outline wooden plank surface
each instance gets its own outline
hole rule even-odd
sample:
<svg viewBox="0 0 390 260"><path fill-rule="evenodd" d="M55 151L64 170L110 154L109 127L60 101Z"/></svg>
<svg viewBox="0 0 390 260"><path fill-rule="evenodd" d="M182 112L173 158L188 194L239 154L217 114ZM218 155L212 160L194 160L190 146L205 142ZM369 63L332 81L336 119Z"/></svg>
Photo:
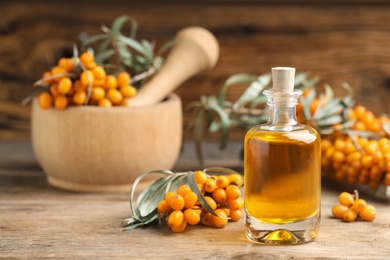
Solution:
<svg viewBox="0 0 390 260"><path fill-rule="evenodd" d="M55 189L49 186L32 153L31 144L27 141L1 141L0 146L0 259L143 259L147 258L160 259L322 259L390 259L390 205L386 202L366 199L377 207L378 217L373 223L358 221L351 223L344 223L331 217L330 212L331 208L337 201L338 190L329 185L323 185L322 196L322 220L319 238L314 242L297 246L264 246L253 244L247 241L244 234L243 220L237 223L229 223L224 229L216 229L199 226L187 228L184 233L174 234L165 226L129 231L123 231L120 224L123 219L130 216L129 193L94 194L72 193ZM241 143L234 143L221 157L213 144L207 144L208 164L225 166L224 161L230 167L240 167L236 154L241 147ZM176 166L177 170L195 170L191 143L186 143L182 154Z"/></svg>
<svg viewBox="0 0 390 260"><path fill-rule="evenodd" d="M95 1L69 1L65 4L58 1L3 1L0 5L3 14L0 18L0 132L0 138L19 137L29 137L29 107L20 107L20 102L27 96L33 93L32 83L38 78L62 56L71 54L73 43L79 44L79 35L83 32L91 35L99 33L101 24L109 25L114 18L123 14L133 15L139 22L139 37L156 41L158 46L170 39L181 28L192 25L204 26L215 34L220 44L221 54L219 63L213 71L193 78L177 90L185 106L199 99L201 95L215 95L228 77L235 73L244 72L258 74L267 72L274 66L295 66L299 72L308 72L321 78L319 89L327 82L335 88L337 94L344 94L341 86L342 82L347 82L353 86L357 101L371 109L378 115L382 113L390 113L389 96L390 68L388 46L390 38L390 5L388 1L290 1L286 0L274 1L223 1L219 0L207 1L189 1L184 4L180 1L172 0L162 2L154 0L142 1ZM243 86L230 90L228 98L233 101L243 92ZM236 131L235 139L242 138L242 133ZM188 123L190 114L185 112L185 122Z"/></svg>

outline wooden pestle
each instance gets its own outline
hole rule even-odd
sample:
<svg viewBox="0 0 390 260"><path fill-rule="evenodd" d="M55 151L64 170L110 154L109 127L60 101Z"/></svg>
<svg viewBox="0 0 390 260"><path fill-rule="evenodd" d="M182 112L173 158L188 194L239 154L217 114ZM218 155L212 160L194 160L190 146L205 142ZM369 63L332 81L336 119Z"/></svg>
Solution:
<svg viewBox="0 0 390 260"><path fill-rule="evenodd" d="M219 54L219 47L216 38L207 30L201 27L189 27L181 30L177 33L175 43L161 70L155 75L141 88L135 97L129 100L129 106L133 107L138 106L147 106L155 104L161 101L165 98L179 86L191 77L199 73L214 67L217 62Z"/></svg>

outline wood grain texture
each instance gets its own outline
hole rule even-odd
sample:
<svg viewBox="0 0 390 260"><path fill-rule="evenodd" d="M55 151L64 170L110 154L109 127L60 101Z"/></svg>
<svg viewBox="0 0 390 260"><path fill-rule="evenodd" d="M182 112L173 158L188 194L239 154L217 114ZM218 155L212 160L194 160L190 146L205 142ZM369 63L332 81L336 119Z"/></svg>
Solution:
<svg viewBox="0 0 390 260"><path fill-rule="evenodd" d="M257 1L250 0L242 1L189 1L184 4L179 1L124 1L116 0L108 4L104 1L69 1L65 4L54 1L2 1L0 23L0 138L11 137L28 137L29 125L29 117L22 117L29 111L29 107L20 107L20 102L27 96L33 93L32 83L60 57L71 53L73 43L79 43L78 39L81 32L92 34L98 33L102 24L109 25L114 18L123 14L133 15L139 22L139 37L156 41L157 45L162 44L173 37L178 30L191 25L203 26L215 34L220 44L220 59L214 71L192 78L176 91L182 99L184 106L198 100L200 96L216 94L229 75L241 72L260 74L267 72L274 66L291 66L296 68L298 72L310 72L310 75L320 77L319 90L327 83L334 87L337 94L343 94L342 82L347 82L353 86L357 102L371 109L375 114L390 113L389 96L390 72L388 44L390 37L390 4L386 1ZM233 101L243 92L243 86L230 90L228 98ZM13 106L12 110L3 110L3 104ZM189 121L189 114L185 113L185 123ZM243 133L238 131L237 138L242 138Z"/></svg>
<svg viewBox="0 0 390 260"><path fill-rule="evenodd" d="M165 226L129 231L122 231L120 224L123 219L130 216L129 201L129 193L110 194L89 194L71 193L51 188L46 182L44 173L40 170L32 154L31 143L24 141L1 141L0 146L0 207L0 258L9 259L42 259L46 258L67 259L141 259L149 258L158 259L328 259L388 259L390 252L390 208L388 203L366 198L369 202L374 204L378 213L377 219L372 223L357 221L348 224L330 217L331 207L336 204L339 191L324 184L322 192L322 219L319 236L315 242L297 246L260 246L247 241L244 234L243 220L236 223L229 223L224 229L216 229L200 226L188 227L184 233L174 234ZM191 153L186 145L176 167L181 170L195 170L187 163ZM219 161L221 166L225 162L231 168L231 161L236 161L234 149L221 158L210 156L210 160ZM10 165L17 160L14 168Z"/></svg>

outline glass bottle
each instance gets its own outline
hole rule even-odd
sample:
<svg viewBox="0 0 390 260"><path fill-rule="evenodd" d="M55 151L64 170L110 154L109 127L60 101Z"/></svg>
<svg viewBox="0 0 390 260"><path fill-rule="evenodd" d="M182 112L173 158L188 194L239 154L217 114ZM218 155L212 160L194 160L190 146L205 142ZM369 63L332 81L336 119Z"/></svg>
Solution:
<svg viewBox="0 0 390 260"><path fill-rule="evenodd" d="M317 131L311 127L297 123L296 115L296 107L298 99L302 92L298 89L294 90L295 68L277 67L272 69L273 89L262 92L267 97L270 110L269 121L265 124L256 126L249 130L245 136L244 153L244 179L246 222L246 236L251 241L264 244L299 244L311 241L318 235L320 222L321 178L321 146L320 137Z"/></svg>

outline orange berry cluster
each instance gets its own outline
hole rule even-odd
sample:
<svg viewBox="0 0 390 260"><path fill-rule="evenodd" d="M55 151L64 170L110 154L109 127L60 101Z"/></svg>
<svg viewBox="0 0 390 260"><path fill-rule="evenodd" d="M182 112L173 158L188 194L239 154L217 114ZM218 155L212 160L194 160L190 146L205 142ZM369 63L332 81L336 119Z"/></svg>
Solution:
<svg viewBox="0 0 390 260"><path fill-rule="evenodd" d="M376 210L373 205L369 204L363 199L359 199L357 191L355 191L355 196L347 192L342 192L338 197L340 204L336 205L332 208L332 213L335 218L343 219L346 222L350 222L354 221L359 218L359 219L370 222L374 220L376 216Z"/></svg>
<svg viewBox="0 0 390 260"><path fill-rule="evenodd" d="M159 212L162 216L167 218L167 223L171 228L173 232L178 233L183 232L187 224L194 225L201 223L207 226L222 228L228 223L228 220L235 221L240 220L244 203L241 193L240 187L242 186L243 182L242 176L238 174L233 174L226 176L222 175L218 176L208 176L202 171L198 171L194 173L194 177L199 189L204 197L209 207L213 209L218 216L216 216L209 212L201 203L196 192L194 192L188 184L181 185L175 192L170 192L166 193L164 200L159 202L157 208Z"/></svg>
<svg viewBox="0 0 390 260"><path fill-rule="evenodd" d="M355 130L364 131L370 131L375 133L381 136L385 136L387 135L385 131L383 130L382 125L383 123L388 121L388 117L375 117L375 116L371 111L367 110L364 106L360 105L358 105L351 109L349 111L349 119L352 120L356 120L356 121L351 127L351 129Z"/></svg>
<svg viewBox="0 0 390 260"><path fill-rule="evenodd" d="M376 188L381 182L385 185L390 185L390 139L383 137L378 140L361 137L352 137L341 135L336 136L330 136L322 139L322 168L332 179L341 180L345 180L352 184L358 183L367 184L372 188Z"/></svg>
<svg viewBox="0 0 390 260"><path fill-rule="evenodd" d="M62 110L71 105L97 105L102 107L121 106L126 106L129 98L135 97L137 89L130 85L130 75L126 72L121 72L116 76L107 73L103 67L95 63L93 54L89 52L84 52L77 58L61 58L56 66L44 73L40 81L44 85L48 87L48 91L42 92L38 97L38 103L42 109L47 109L53 106L57 109Z"/></svg>

